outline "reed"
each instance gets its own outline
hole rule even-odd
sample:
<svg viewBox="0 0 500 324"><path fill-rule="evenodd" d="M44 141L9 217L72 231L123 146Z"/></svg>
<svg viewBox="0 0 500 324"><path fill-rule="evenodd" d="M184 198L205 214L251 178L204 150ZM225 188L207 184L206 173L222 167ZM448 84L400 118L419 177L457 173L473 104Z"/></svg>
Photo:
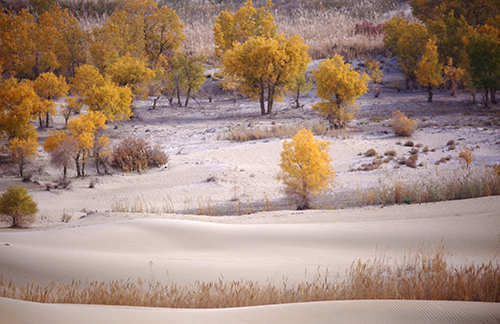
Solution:
<svg viewBox="0 0 500 324"><path fill-rule="evenodd" d="M218 281L208 282L197 281L190 285L164 284L152 281L147 284L139 278L137 284L127 280L104 282L94 281L63 283L51 283L47 286L40 286L34 281L26 285L17 286L11 282L6 284L0 277L0 296L32 302L138 306L178 308L222 308L320 301L375 299L440 300L493 302L500 302L500 265L492 261L486 264L476 265L472 263L458 267L447 265L445 248L441 245L431 249L421 248L416 253L408 252L395 265L390 265L382 258L364 262L360 260L353 262L344 281L333 281L326 275L317 274L311 282L290 283L286 280L278 281L270 280L265 284L247 280L231 281L220 277Z"/></svg>

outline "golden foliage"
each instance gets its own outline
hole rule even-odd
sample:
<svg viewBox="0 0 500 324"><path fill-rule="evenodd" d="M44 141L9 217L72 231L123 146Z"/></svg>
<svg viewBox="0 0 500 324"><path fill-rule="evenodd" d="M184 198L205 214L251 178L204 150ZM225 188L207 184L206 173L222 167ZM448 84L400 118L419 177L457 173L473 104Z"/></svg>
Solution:
<svg viewBox="0 0 500 324"><path fill-rule="evenodd" d="M433 94L432 87L441 85L444 81L442 74L443 66L439 63L438 59L438 55L437 48L435 41L429 39L425 47L424 55L422 56L417 65L417 69L414 71L418 82L422 86L428 88L429 97L427 101L432 102L432 98Z"/></svg>
<svg viewBox="0 0 500 324"><path fill-rule="evenodd" d="M42 103L35 112L38 115L40 123L40 127L48 127L51 116L56 113L53 100L66 96L69 90L69 88L64 77L62 76L58 77L50 71L39 75L32 84L39 97L42 98ZM43 117L45 117L45 122L43 122Z"/></svg>
<svg viewBox="0 0 500 324"><path fill-rule="evenodd" d="M346 123L354 117L354 113L359 109L356 104L356 99L368 91L367 86L369 78L367 74L362 75L350 68L350 65L344 62L342 56L336 55L334 57L323 60L313 72L315 78L317 83L317 96L324 100L312 106L318 113L326 118L330 123L336 127L341 128L345 127Z"/></svg>
<svg viewBox="0 0 500 324"><path fill-rule="evenodd" d="M0 135L9 140L13 138L20 138L25 139L35 132L33 126L30 122L35 116L35 112L41 104L41 101L34 90L31 82L26 80L20 81L12 77L0 83Z"/></svg>
<svg viewBox="0 0 500 324"><path fill-rule="evenodd" d="M312 131L306 129L302 129L289 141L284 141L280 164L280 171L277 176L277 180L283 182L286 194L293 199L296 204L298 209L309 209L312 197L324 193L329 189L336 175L331 165L331 159L327 151L330 143L326 141L315 140Z"/></svg>
<svg viewBox="0 0 500 324"><path fill-rule="evenodd" d="M119 86L129 86L131 89L135 97L143 98L147 96L147 92L144 86L145 83L151 81L154 76L154 72L148 68L145 62L135 58L127 56L124 56L119 58L105 69L105 73L111 78L111 80Z"/></svg>
<svg viewBox="0 0 500 324"><path fill-rule="evenodd" d="M444 66L444 74L445 80L449 81L451 83L452 93L451 95L455 95L459 85L462 80L464 79L465 75L465 70L461 68L453 66L453 58L450 57L448 60L448 64Z"/></svg>
<svg viewBox="0 0 500 324"><path fill-rule="evenodd" d="M277 28L274 24L274 18L270 11L273 2L268 1L267 6L255 9L251 0L248 0L236 13L229 13L227 10L220 13L219 17L216 17L213 29L215 38L215 57L221 57L230 49L232 49L236 43L244 43L252 37L256 37L261 36L265 38L271 38L275 37Z"/></svg>
<svg viewBox="0 0 500 324"><path fill-rule="evenodd" d="M462 150L459 154L458 160L459 159L461 164L465 164L464 165L468 170L470 167L475 158L474 151L468 148L464 145Z"/></svg>
<svg viewBox="0 0 500 324"><path fill-rule="evenodd" d="M303 44L303 40L297 36L286 38L282 33L274 38L258 37L253 37L244 43L235 45L233 49L227 51L223 59L224 73L238 83L240 92L254 100L259 99L262 114L268 114L272 112L273 104L274 100L281 100L284 92L289 90L288 84L296 78L305 73L307 66L310 61L310 57L307 53L307 46ZM266 99L268 103L266 111L265 104Z"/></svg>
<svg viewBox="0 0 500 324"><path fill-rule="evenodd" d="M392 119L392 127L395 132L395 135L408 137L412 135L416 129L417 121L414 120L404 115L400 110L395 110L397 111L393 112Z"/></svg>
<svg viewBox="0 0 500 324"><path fill-rule="evenodd" d="M202 64L202 58L198 58L190 57L182 53L181 53L174 56L170 61L170 72L168 75L169 83L173 88L177 94L179 107L181 105L180 98L181 94L185 93L186 98L185 105L187 107L191 95L199 90L205 81L204 70Z"/></svg>
<svg viewBox="0 0 500 324"><path fill-rule="evenodd" d="M419 59L424 54L425 46L429 38L429 34L427 29L423 24L417 23L408 23L403 18L395 16L389 21L385 23L383 28L386 34L384 37L384 46L395 54L398 59L398 63L404 71L406 79L413 82L416 80L415 72Z"/></svg>

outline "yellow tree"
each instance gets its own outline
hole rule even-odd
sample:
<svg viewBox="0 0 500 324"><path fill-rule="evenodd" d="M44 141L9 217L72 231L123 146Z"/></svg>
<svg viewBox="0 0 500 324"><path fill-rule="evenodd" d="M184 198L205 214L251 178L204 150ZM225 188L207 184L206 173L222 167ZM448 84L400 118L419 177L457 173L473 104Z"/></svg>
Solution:
<svg viewBox="0 0 500 324"><path fill-rule="evenodd" d="M285 187L285 192L288 197L292 198L298 209L306 209L310 208L311 199L315 196L324 193L329 189L336 174L331 165L331 159L328 153L329 142L325 141L316 140L313 135L312 131L306 129L302 129L289 141L284 141L281 156L280 165L280 171L277 176L277 180L282 182Z"/></svg>
<svg viewBox="0 0 500 324"><path fill-rule="evenodd" d="M31 136L31 134L36 133L30 121L36 117L35 112L37 108L41 103L40 99L33 88L31 82L26 80L19 82L16 78L11 78L0 83L0 136L7 140L15 138L20 138L25 139Z"/></svg>
<svg viewBox="0 0 500 324"><path fill-rule="evenodd" d="M38 117L39 117L40 127L49 127L50 117L56 112L55 105L53 101L61 98L66 96L69 90L69 86L68 86L64 77L62 76L58 77L51 72L41 73L33 82L33 86L38 95L42 100L42 104L39 111L37 111ZM45 123L43 123L43 116L45 119Z"/></svg>
<svg viewBox="0 0 500 324"><path fill-rule="evenodd" d="M367 60L365 64L365 67L368 72L368 74L373 85L374 96L379 98L380 92L380 88L379 83L380 85L383 81L383 72L380 68L380 61L375 61Z"/></svg>
<svg viewBox="0 0 500 324"><path fill-rule="evenodd" d="M230 49L232 49L236 43L245 43L249 38L261 36L267 38L275 37L277 28L274 22L274 18L270 11L273 2L268 1L267 6L258 9L254 8L252 1L248 0L237 12L231 13L226 10L220 13L219 17L216 17L214 25L215 46L215 53L216 57L220 57Z"/></svg>
<svg viewBox="0 0 500 324"><path fill-rule="evenodd" d="M384 24L383 29L385 33L384 40L384 46L395 54L398 59L398 63L404 72L406 80L406 88L410 89L410 82L413 84L416 80L415 70L416 70L419 59L423 55L427 41L430 37L427 29L423 24L417 23L408 23L402 18L396 16Z"/></svg>
<svg viewBox="0 0 500 324"><path fill-rule="evenodd" d="M449 81L451 85L452 92L451 95L453 96L455 95L459 85L462 80L464 80L465 76L465 72L462 68L458 67L455 67L453 63L453 58L450 57L446 66L444 66L444 72L445 80Z"/></svg>
<svg viewBox="0 0 500 324"><path fill-rule="evenodd" d="M91 150L95 142L95 138L97 133L100 128L106 128L106 116L100 112L89 111L89 112L71 120L68 124L67 130L69 135L75 139L77 148L75 151L73 158L75 162L76 169L78 177L85 175L85 164ZM81 165L79 164L81 159Z"/></svg>
<svg viewBox="0 0 500 324"><path fill-rule="evenodd" d="M442 74L443 66L439 63L438 58L437 46L435 45L435 41L429 39L426 45L424 54L420 60L415 71L415 73L418 82L422 87L426 87L428 91L428 102L432 102L433 98L433 87L443 84L444 80Z"/></svg>
<svg viewBox="0 0 500 324"><path fill-rule="evenodd" d="M19 170L19 176L22 177L24 176L24 170L26 165L31 159L37 155L38 144L37 140L37 136L36 131L29 136L24 138L15 137L9 141L9 150L12 157L13 162L18 164Z"/></svg>
<svg viewBox="0 0 500 324"><path fill-rule="evenodd" d="M119 58L113 63L106 68L105 72L111 79L115 83L119 86L129 86L135 97L144 97L148 94L145 85L154 78L154 72L146 66L146 62L129 56L124 56Z"/></svg>
<svg viewBox="0 0 500 324"><path fill-rule="evenodd" d="M82 28L77 18L70 14L68 10L55 6L54 10L49 13L52 17L54 26L59 34L56 40L55 52L62 74L68 78L74 77L77 67L86 62L87 44L88 35Z"/></svg>
<svg viewBox="0 0 500 324"><path fill-rule="evenodd" d="M6 215L12 219L12 227L20 227L28 225L35 221L35 215L38 211L37 203L33 199L28 193L25 187L18 185L12 185L0 197L0 214Z"/></svg>
<svg viewBox="0 0 500 324"><path fill-rule="evenodd" d="M77 69L75 76L71 81L71 87L73 91L82 98L82 102L88 106L91 111L100 111L107 117L108 121L115 121L126 120L132 116L131 105L133 98L133 94L131 90L128 86L119 86L108 77L106 78L99 73L98 69L88 64L84 64Z"/></svg>
<svg viewBox="0 0 500 324"><path fill-rule="evenodd" d="M85 97L95 88L101 87L105 84L105 80L97 68L89 64L83 64L76 69L75 75L70 81L71 91L75 94L81 97Z"/></svg>
<svg viewBox="0 0 500 324"><path fill-rule="evenodd" d="M108 121L115 121L128 120L133 114L131 108L133 98L133 94L129 87L127 86L120 87L107 78L103 86L93 89L93 91L89 93L90 95L85 98L83 102L88 105L89 111L102 112Z"/></svg>
<svg viewBox="0 0 500 324"><path fill-rule="evenodd" d="M323 60L313 72L315 78L317 83L317 96L323 99L321 102L314 104L312 108L329 121L331 125L337 128L342 128L354 117L354 113L359 109L356 103L356 99L368 91L367 86L369 78L364 72L362 75L350 68L350 65L344 62L342 56L336 55L332 58Z"/></svg>
<svg viewBox="0 0 500 324"><path fill-rule="evenodd" d="M286 38L283 33L274 38L258 37L251 38L244 43L235 45L233 49L227 51L223 59L224 72L226 76L232 78L237 82L240 92L254 100L259 100L262 114L270 114L272 111L274 100L282 100L283 93L290 90L289 84L295 79L305 73L308 64L311 60L307 52L307 47L299 36L294 36L290 38ZM267 100L267 111L265 104Z"/></svg>

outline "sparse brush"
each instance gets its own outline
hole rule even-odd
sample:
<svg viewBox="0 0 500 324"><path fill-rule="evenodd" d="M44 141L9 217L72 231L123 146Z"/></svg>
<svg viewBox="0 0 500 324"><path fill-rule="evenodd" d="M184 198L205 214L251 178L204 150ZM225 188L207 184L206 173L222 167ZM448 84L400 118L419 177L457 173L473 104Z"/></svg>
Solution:
<svg viewBox="0 0 500 324"><path fill-rule="evenodd" d="M250 281L229 281L222 278L216 281L208 282L197 281L186 286L175 284L165 285L158 282L145 282L139 278L137 284L127 280L104 282L94 280L85 282L75 281L71 283L52 283L44 287L33 282L24 286L7 283L0 277L0 297L43 303L59 303L180 308L223 308L319 301L376 299L433 300L476 301L481 302L500 302L500 266L496 263L491 262L479 265L472 263L458 267L448 265L443 245L433 248L420 248L417 253L407 252L398 263L390 265L382 258L364 262L360 260L353 262L344 281L338 282L318 273L311 282L290 283L285 280L281 282L270 280L266 284Z"/></svg>
<svg viewBox="0 0 500 324"><path fill-rule="evenodd" d="M415 131L417 123L416 121L406 116L399 110L398 110L394 112L392 117L393 121L392 123L392 127L396 135L401 136L408 137L412 135Z"/></svg>
<svg viewBox="0 0 500 324"><path fill-rule="evenodd" d="M152 146L148 142L143 139L138 138L126 137L113 151L113 165L117 166L127 172L137 171L140 173L145 170L146 170L151 166L159 166L168 162L168 155L164 153L158 145Z"/></svg>

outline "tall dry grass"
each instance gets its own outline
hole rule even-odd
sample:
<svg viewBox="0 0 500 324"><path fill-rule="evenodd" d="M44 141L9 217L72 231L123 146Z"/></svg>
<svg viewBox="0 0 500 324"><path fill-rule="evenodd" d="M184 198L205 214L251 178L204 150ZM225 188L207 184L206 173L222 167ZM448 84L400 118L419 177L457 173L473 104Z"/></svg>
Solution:
<svg viewBox="0 0 500 324"><path fill-rule="evenodd" d="M285 280L279 282L269 281L265 284L251 281L228 281L221 277L217 282L197 282L186 286L175 284L166 285L156 282L146 283L139 279L136 284L129 280L112 281L107 283L95 281L64 283L52 283L46 287L32 283L20 286L0 280L0 296L10 298L42 303L66 303L181 308L222 308L319 301L373 299L442 300L494 302L500 302L500 267L498 262L478 265L473 264L457 267L447 265L443 245L431 250L421 249L416 253L405 254L399 263L391 266L383 259L365 262L360 260L353 263L347 273L347 278L340 282L330 280L327 276L317 275L312 282L289 283Z"/></svg>
<svg viewBox="0 0 500 324"><path fill-rule="evenodd" d="M310 129L315 135L326 135L338 138L342 138L344 139L349 138L351 134L349 130L343 129L335 129L323 123L311 123L307 122L305 123L277 124L266 126L242 126L230 129L224 136L227 139L232 141L241 142L272 138L280 138L280 139L292 137L302 128Z"/></svg>

